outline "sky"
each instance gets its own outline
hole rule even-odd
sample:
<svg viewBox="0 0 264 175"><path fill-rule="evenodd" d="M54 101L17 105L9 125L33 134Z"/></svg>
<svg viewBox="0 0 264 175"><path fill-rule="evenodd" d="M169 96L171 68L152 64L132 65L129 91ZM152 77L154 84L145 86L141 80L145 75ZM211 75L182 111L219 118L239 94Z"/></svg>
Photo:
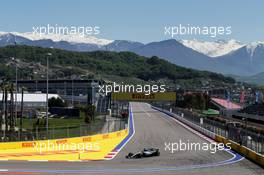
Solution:
<svg viewBox="0 0 264 175"><path fill-rule="evenodd" d="M69 0L44 0L46 1L28 0L24 1L18 0L2 0L0 3L0 31L11 32L32 32L32 26L44 26L48 24L63 26L100 26L100 31L99 38L128 40L137 41L145 43L153 41L158 41L170 38L170 36L164 34L164 26L180 26L178 24L194 26L232 26L232 35L222 35L219 37L213 38L206 35L177 35L174 39L197 39L202 40L235 39L243 42L264 41L264 8L264 0L258 0L245 1L237 0L223 0L219 1L215 0L159 0Z"/></svg>

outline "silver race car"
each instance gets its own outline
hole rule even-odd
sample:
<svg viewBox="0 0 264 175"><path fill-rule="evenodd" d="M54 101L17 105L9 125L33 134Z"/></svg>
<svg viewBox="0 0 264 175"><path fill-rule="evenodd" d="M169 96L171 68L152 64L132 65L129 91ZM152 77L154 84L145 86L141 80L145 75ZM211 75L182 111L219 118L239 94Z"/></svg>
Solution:
<svg viewBox="0 0 264 175"><path fill-rule="evenodd" d="M136 153L127 153L129 154L125 157L128 159L136 159L140 158L147 157L159 156L160 154L160 153L159 149L155 148L145 148L141 151Z"/></svg>

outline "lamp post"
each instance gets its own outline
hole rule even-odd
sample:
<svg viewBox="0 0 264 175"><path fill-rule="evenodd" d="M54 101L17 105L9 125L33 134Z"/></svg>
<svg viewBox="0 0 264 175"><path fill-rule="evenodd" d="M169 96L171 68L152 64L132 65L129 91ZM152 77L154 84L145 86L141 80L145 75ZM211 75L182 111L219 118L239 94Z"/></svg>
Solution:
<svg viewBox="0 0 264 175"><path fill-rule="evenodd" d="M74 105L74 98L73 100L74 96L74 92L73 87L74 87L74 83L73 76L71 80L73 82L71 84L72 88L71 86L72 92L71 91L72 95L71 93L71 98L72 108Z"/></svg>
<svg viewBox="0 0 264 175"><path fill-rule="evenodd" d="M12 60L15 65L15 123L17 119L17 99L18 85L18 65L16 64L18 64L16 59L14 58L16 57L12 57Z"/></svg>
<svg viewBox="0 0 264 175"><path fill-rule="evenodd" d="M15 63L15 67L16 65L15 70L16 77L15 84L15 123L16 125L17 115L17 99L18 85L17 87L18 83L17 85L18 71L18 67L16 59L15 60L16 54L16 47L17 43L16 40L16 36L15 34L14 43L14 55L13 60ZM22 119L22 116L21 117Z"/></svg>
<svg viewBox="0 0 264 175"><path fill-rule="evenodd" d="M15 120L16 118L15 122L17 119L17 108L18 104L17 106L17 100L18 86L18 67L16 63L16 71L15 69L16 75L15 90Z"/></svg>
<svg viewBox="0 0 264 175"><path fill-rule="evenodd" d="M49 86L49 57L53 55L51 53L47 53L46 61L48 62L46 64L47 68L46 83L47 87L46 88L46 129L47 139L48 137L48 129L49 125L48 120L48 108L49 110L48 106L48 102Z"/></svg>
<svg viewBox="0 0 264 175"><path fill-rule="evenodd" d="M246 142L246 147L248 143L248 138L247 125L247 120L249 120L245 117L242 118L242 119L244 122L245 127L244 125L245 129Z"/></svg>

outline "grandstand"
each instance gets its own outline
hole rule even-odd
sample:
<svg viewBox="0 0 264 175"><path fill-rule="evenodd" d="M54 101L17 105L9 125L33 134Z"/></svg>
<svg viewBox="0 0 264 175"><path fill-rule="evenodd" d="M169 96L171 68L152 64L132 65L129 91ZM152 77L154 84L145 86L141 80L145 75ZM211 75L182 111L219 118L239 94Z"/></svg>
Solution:
<svg viewBox="0 0 264 175"><path fill-rule="evenodd" d="M222 108L229 110L237 110L241 109L241 106L238 104L232 102L228 100L219 98L211 98L211 102L213 103L221 109Z"/></svg>
<svg viewBox="0 0 264 175"><path fill-rule="evenodd" d="M106 114L107 113L107 109L109 106L108 107L109 103L109 99L106 97L99 97L97 103L97 108L96 109L98 114Z"/></svg>
<svg viewBox="0 0 264 175"><path fill-rule="evenodd" d="M247 106L243 106L239 104L232 102L231 101L219 98L211 98L211 103L219 108L220 114L220 115L225 116L227 116L241 119L244 118L245 118L252 121L259 122L259 121L264 122L264 102L252 104Z"/></svg>
<svg viewBox="0 0 264 175"><path fill-rule="evenodd" d="M264 103L256 103L252 105L250 105L240 110L239 112L242 113L250 114L255 115L264 116Z"/></svg>
<svg viewBox="0 0 264 175"><path fill-rule="evenodd" d="M253 122L262 123L264 122L264 103L254 103L256 104L246 106L243 108L237 111L233 112L232 117L237 118L243 119L244 118Z"/></svg>

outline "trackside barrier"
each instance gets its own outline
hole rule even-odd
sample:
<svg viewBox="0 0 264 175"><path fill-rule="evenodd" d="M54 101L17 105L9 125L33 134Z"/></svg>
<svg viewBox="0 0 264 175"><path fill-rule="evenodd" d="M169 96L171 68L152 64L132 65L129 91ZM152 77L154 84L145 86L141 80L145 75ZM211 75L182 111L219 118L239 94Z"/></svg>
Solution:
<svg viewBox="0 0 264 175"><path fill-rule="evenodd" d="M11 160L34 161L78 161L101 160L107 160L117 154L117 152L113 152L114 148L127 137L129 132L128 128L123 130L106 134L101 134L90 136L60 139L50 140L33 141L21 142L10 142L0 143L0 160Z"/></svg>
<svg viewBox="0 0 264 175"><path fill-rule="evenodd" d="M214 140L215 140L215 138L216 134L200 126L193 123L178 115L167 110L162 109L152 106L152 108L164 113L174 118L175 118L183 123L188 126L197 131Z"/></svg>
<svg viewBox="0 0 264 175"><path fill-rule="evenodd" d="M44 140L16 142L4 142L0 143L0 160L12 160L35 161L78 161L101 160L110 160L115 157L122 148L132 137L134 133L133 115L132 114L131 108L129 108L129 120L128 125L125 129L118 131L109 133L69 138L56 139Z"/></svg>
<svg viewBox="0 0 264 175"><path fill-rule="evenodd" d="M250 149L235 142L231 140L230 140L218 135L216 135L215 140L218 142L225 143L223 144L229 143L232 149L240 154L254 162L259 165L263 167L264 167L264 156Z"/></svg>
<svg viewBox="0 0 264 175"><path fill-rule="evenodd" d="M13 149L32 148L36 145L47 144L47 143L52 144L57 144L74 143L79 144L77 143L94 142L99 141L107 139L114 139L120 137L122 137L128 133L128 129L126 129L119 131L105 134L101 134L90 136L77 137L71 138L59 139L49 140L33 141L15 142L6 142L0 143L0 150Z"/></svg>
<svg viewBox="0 0 264 175"><path fill-rule="evenodd" d="M249 159L259 165L263 167L264 167L264 156L244 146L242 146L235 142L226 138L216 134L198 125L193 123L178 115L167 110L166 110L152 106L152 108L164 113L180 121L186 125L212 139L218 142L226 144L229 143L231 148L238 153Z"/></svg>

